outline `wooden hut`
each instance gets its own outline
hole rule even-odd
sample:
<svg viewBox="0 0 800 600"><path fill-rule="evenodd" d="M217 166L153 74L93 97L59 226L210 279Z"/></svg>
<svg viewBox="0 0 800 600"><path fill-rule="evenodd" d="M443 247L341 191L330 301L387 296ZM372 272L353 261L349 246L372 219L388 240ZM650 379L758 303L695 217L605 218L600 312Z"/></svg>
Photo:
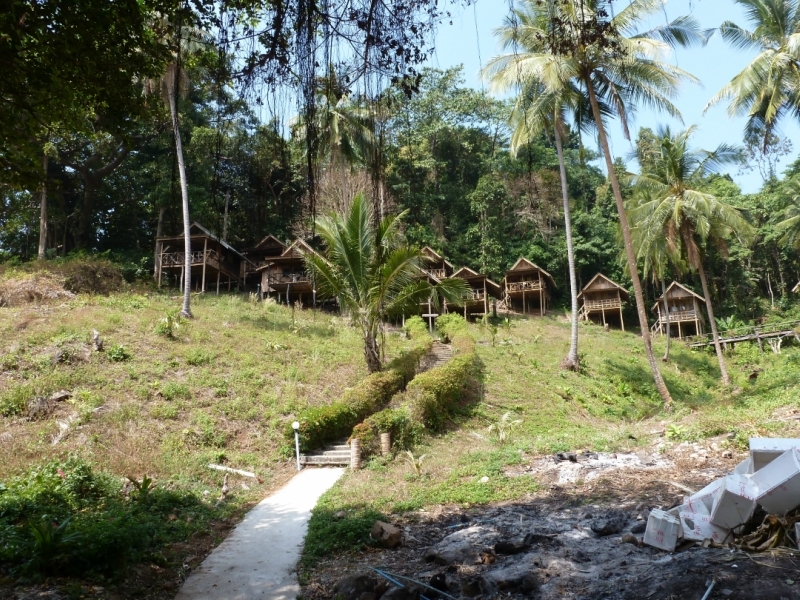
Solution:
<svg viewBox="0 0 800 600"><path fill-rule="evenodd" d="M261 288L263 297L274 297L280 302L293 303L298 302L302 305L311 305L316 306L316 287L312 277L307 273L304 260L304 255L317 252L303 240L297 239L278 256L270 257L265 264L256 269L261 275Z"/></svg>
<svg viewBox="0 0 800 600"><path fill-rule="evenodd" d="M671 327L670 334L680 339L694 335L702 335L704 331L704 323L703 310L705 306L705 299L677 282L673 282L667 289L664 295L660 296L652 307L652 311L657 314L657 321L652 327L653 331L662 334L666 333L667 326ZM668 315L664 313L664 296L666 296Z"/></svg>
<svg viewBox="0 0 800 600"><path fill-rule="evenodd" d="M248 260L243 263L243 270L242 277L244 278L248 275L257 271L259 267L267 265L272 258L280 256L288 247L273 235L269 234L254 246L241 252Z"/></svg>
<svg viewBox="0 0 800 600"><path fill-rule="evenodd" d="M578 300L580 304L579 319L598 321L605 326L610 320L615 322L618 315L621 329L625 331L622 309L622 303L629 301L629 292L625 289L599 272L581 291L578 295Z"/></svg>
<svg viewBox="0 0 800 600"><path fill-rule="evenodd" d="M504 279L504 297L506 305L509 309L524 313L528 313L537 308L540 315L545 315L550 297L550 289L555 286L552 276L546 271L527 259L521 257L507 272Z"/></svg>
<svg viewBox="0 0 800 600"><path fill-rule="evenodd" d="M496 306L496 300L502 299L502 293L503 289L501 285L493 281L483 274L481 274L467 267L463 267L451 275L457 277L464 279L472 292L472 298L467 300L463 305L459 306L449 305L448 309L457 312L463 311L464 317L468 319L470 315L479 316L489 314L491 305L493 312Z"/></svg>
<svg viewBox="0 0 800 600"><path fill-rule="evenodd" d="M190 227L191 259L191 271L188 275L190 285L198 291L206 292L208 282L215 285L218 294L221 283L225 283L230 291L232 283L243 283L243 263L248 260L230 245L220 239L200 224L193 222ZM157 239L159 251L156 269L156 278L160 288L164 272L173 274L180 287L183 288L185 261L185 239L183 235L169 237L162 237Z"/></svg>
<svg viewBox="0 0 800 600"><path fill-rule="evenodd" d="M452 264L446 260L443 256L439 254L428 246L421 249L421 267L429 274L439 280L447 278L452 276L455 270Z"/></svg>

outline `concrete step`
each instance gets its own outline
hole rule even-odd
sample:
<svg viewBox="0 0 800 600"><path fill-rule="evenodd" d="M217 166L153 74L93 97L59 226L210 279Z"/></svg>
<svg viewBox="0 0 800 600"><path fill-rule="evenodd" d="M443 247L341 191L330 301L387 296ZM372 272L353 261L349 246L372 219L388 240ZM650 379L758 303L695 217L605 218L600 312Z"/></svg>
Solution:
<svg viewBox="0 0 800 600"><path fill-rule="evenodd" d="M347 451L336 451L332 452L324 451L326 452L319 451L311 452L306 456L322 456L340 458L349 458L351 454L349 450Z"/></svg>
<svg viewBox="0 0 800 600"><path fill-rule="evenodd" d="M333 457L321 455L301 455L300 460L301 464L306 464L310 465L314 464L337 465L350 465L350 458L344 459L340 457Z"/></svg>

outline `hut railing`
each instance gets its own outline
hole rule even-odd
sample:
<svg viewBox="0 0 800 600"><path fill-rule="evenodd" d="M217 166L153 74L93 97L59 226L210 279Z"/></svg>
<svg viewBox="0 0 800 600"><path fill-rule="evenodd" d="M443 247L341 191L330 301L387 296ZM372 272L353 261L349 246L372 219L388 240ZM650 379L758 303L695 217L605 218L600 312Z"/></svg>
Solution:
<svg viewBox="0 0 800 600"><path fill-rule="evenodd" d="M539 291L543 289L543 283L540 281L520 281L518 282L507 282L506 287L508 292L535 291Z"/></svg>
<svg viewBox="0 0 800 600"><path fill-rule="evenodd" d="M190 259L192 265L203 264L205 254L206 264L210 264L216 266L222 262L218 253L214 250L208 250L204 251L191 251ZM185 252L161 253L161 263L162 267L182 267L185 263Z"/></svg>
<svg viewBox="0 0 800 600"><path fill-rule="evenodd" d="M279 284L302 283L311 283L311 278L305 273L292 273L290 274L271 274L268 279L269 284Z"/></svg>
<svg viewBox="0 0 800 600"><path fill-rule="evenodd" d="M621 300L617 299L604 299L588 300L588 299L584 301L584 308L588 311L594 310L617 309L621 308Z"/></svg>
<svg viewBox="0 0 800 600"><path fill-rule="evenodd" d="M427 273L434 277L438 279L442 279L447 277L445 269L425 269Z"/></svg>
<svg viewBox="0 0 800 600"><path fill-rule="evenodd" d="M683 311L674 311L669 313L669 320L665 315L661 314L659 319L657 321L658 324L666 324L668 319L670 323L699 320L703 318L696 310L685 310Z"/></svg>
<svg viewBox="0 0 800 600"><path fill-rule="evenodd" d="M482 300L486 297L486 294L483 289L472 289L472 299L473 301Z"/></svg>

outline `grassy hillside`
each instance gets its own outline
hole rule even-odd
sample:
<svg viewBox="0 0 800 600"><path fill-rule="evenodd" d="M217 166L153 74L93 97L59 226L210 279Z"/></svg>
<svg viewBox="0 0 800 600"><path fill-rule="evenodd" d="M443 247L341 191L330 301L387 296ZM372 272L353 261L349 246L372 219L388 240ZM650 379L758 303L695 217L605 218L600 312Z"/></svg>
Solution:
<svg viewBox="0 0 800 600"><path fill-rule="evenodd" d="M639 336L582 322L580 348L583 368L580 373L564 372L558 367L569 347L569 326L564 318L520 319L494 329L479 325L469 326L477 341L481 365L473 395L444 435L429 438L412 452L416 460L423 456L418 474L409 455L399 454L393 461L375 457L362 472L348 473L323 499L311 523L306 559L365 543L372 520L377 514L408 511L439 504L471 504L524 498L541 490L534 477L508 477L504 473L509 467L529 462L532 455L570 450L624 450L651 443L662 434L668 443L699 439L727 432L736 432L734 443L744 447L752 435L778 435L796 428L796 420L780 418L799 405L800 347L787 344L780 355L759 352L757 345L741 344L728 354L728 366L734 381L731 390L721 390L717 359L711 351L691 351L684 343L672 341L671 361L661 368L675 401L673 412L667 414L654 387ZM665 339L655 339L656 352L663 355ZM344 509L349 517L339 521L329 518ZM498 438L498 427L507 432L505 443Z"/></svg>

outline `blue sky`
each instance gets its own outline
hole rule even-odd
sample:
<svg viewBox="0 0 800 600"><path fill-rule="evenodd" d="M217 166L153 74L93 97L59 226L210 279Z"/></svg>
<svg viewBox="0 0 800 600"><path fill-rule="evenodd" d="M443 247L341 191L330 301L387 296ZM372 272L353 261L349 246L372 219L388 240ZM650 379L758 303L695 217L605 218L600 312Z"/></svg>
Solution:
<svg viewBox="0 0 800 600"><path fill-rule="evenodd" d="M685 84L675 102L683 117L685 126L698 125L698 131L694 138L695 147L711 150L724 142L735 144L741 143L744 119L733 119L727 116L725 104L712 107L703 115L703 109L711 98L737 73L748 63L755 53L736 50L725 44L716 33L705 48L677 50L671 58L676 65L700 79L702 86ZM463 63L466 84L480 89L481 83L479 73L481 64L501 52L492 31L501 25L509 9L509 0L478 0L474 6L455 9L451 25L442 24L436 39L436 52L430 62L431 67L446 68ZM693 14L704 28L718 27L724 20L731 20L744 27L750 27L741 8L732 0L671 0L664 5L668 19L685 14ZM668 124L675 128L682 128L681 123L662 114L640 109L631 128L631 134L634 138L639 127L655 127L659 124ZM730 174L745 192L756 192L763 183L757 169L740 175L735 167ZM615 122L609 130L613 153L624 158L632 149L631 143L625 140L620 127ZM800 139L800 125L790 117L782 122L780 134L794 140ZM778 169L779 174L797 156L800 146L796 144L791 153L783 159ZM665 22L662 13L650 26Z"/></svg>

